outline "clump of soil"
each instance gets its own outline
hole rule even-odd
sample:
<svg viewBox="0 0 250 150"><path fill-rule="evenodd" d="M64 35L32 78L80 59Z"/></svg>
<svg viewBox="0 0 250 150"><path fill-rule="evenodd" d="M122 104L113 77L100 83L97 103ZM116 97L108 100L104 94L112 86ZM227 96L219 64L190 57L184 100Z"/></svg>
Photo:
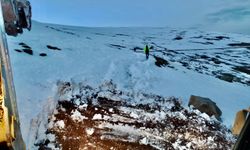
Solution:
<svg viewBox="0 0 250 150"><path fill-rule="evenodd" d="M158 95L134 92L126 92L117 89L116 85L111 82L107 82L95 88L88 85L71 83L67 82L59 84L58 94L59 92L59 101L55 113L50 116L48 120L48 127L45 133L44 139L38 139L36 144L39 149L60 149L65 150L72 149L76 150L81 149L97 149L101 150L118 149L127 149L131 150L138 149L148 149L146 150L160 149L231 149L235 141L230 131L219 122L195 110L184 108L179 100L173 97L167 98Z"/></svg>

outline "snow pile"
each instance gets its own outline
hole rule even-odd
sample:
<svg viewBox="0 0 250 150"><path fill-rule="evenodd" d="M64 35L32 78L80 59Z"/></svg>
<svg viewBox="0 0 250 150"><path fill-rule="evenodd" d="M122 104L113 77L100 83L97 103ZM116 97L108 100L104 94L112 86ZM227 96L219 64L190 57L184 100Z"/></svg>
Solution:
<svg viewBox="0 0 250 150"><path fill-rule="evenodd" d="M78 85L60 82L59 90L62 94L60 95L56 113L51 116L48 120L48 124L53 124L53 128L48 128L44 135L45 139L36 139L38 148L51 148L52 144L55 148L64 149L117 149L206 149L231 149L235 141L230 131L223 125L219 122L196 110L188 108L184 108L179 100L173 97L167 98L157 95L151 94L147 94L140 92L129 92L118 90L113 82L106 82L102 85L96 88L82 84ZM55 141L50 141L49 136L55 135ZM71 97L66 100L65 97Z"/></svg>

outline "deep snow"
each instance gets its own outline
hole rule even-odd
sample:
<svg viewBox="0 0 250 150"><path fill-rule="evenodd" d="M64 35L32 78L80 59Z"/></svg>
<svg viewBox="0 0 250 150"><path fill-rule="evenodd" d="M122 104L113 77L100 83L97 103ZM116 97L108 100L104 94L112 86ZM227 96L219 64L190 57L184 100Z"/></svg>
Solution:
<svg viewBox="0 0 250 150"><path fill-rule="evenodd" d="M173 96L181 98L186 105L191 94L210 98L215 101L222 111L222 115L223 123L231 128L236 112L241 109L246 108L250 105L250 88L247 83L250 79L249 74L236 71L232 69L233 65L242 65L249 66L250 60L249 48L213 49L218 48L229 47L228 44L233 43L250 41L250 37L238 34L207 33L201 31L165 28L99 28L73 27L67 26L46 24L34 22L32 32L26 32L22 35L18 37L8 37L9 48L14 77L14 81L16 90L22 130L25 141L28 143L29 134L34 134L29 130L31 120L37 116L41 112L47 113L48 107L54 108L56 103L56 85L59 80L65 81L84 82L94 86L99 85L105 81L112 79L117 84L119 88L128 91L141 91L145 93L153 93L165 96ZM139 50L134 51L135 47L143 48L146 43L154 47L152 53L166 60L171 64L165 67L157 67L155 64L155 59L151 56L147 62L144 54ZM232 74L239 78L231 83L217 78L219 72ZM21 42L32 48L33 56L22 51L24 47ZM210 58L217 56L223 63L217 64L210 60ZM218 40L212 40L217 36L225 36L230 38ZM196 54L209 56L209 59L201 59ZM56 47L62 50L54 49L49 49L48 45ZM178 36L182 36L181 40L174 40ZM183 51L168 51L164 48L170 49ZM44 57L40 56L41 53L47 54ZM188 62L188 67L182 64ZM193 49L206 49L204 50L191 50ZM163 49L166 53L162 53Z"/></svg>

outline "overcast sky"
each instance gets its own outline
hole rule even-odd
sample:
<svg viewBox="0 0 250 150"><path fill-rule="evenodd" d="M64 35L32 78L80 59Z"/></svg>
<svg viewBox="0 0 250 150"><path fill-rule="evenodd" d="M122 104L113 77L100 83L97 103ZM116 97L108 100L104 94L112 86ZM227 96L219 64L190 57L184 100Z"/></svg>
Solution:
<svg viewBox="0 0 250 150"><path fill-rule="evenodd" d="M250 0L30 0L33 8L33 19L42 22L54 23L59 24L96 27L109 26L109 27L134 26L155 26L162 27L166 26L173 27L183 27L181 28L196 27L205 30L228 32L232 32L250 34Z"/></svg>

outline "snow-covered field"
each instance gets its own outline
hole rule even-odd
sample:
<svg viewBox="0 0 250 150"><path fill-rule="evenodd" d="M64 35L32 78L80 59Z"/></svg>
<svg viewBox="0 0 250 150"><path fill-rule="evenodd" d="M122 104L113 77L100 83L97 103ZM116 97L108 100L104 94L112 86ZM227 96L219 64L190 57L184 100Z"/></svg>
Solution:
<svg viewBox="0 0 250 150"><path fill-rule="evenodd" d="M54 108L58 99L57 94L57 84L59 80L80 83L85 83L89 85L97 86L106 81L112 80L119 88L125 91L151 93L161 95L165 97L174 96L181 99L186 106L190 95L197 95L210 98L215 101L222 111L222 121L226 126L231 127L237 110L250 107L250 50L245 46L249 46L250 37L245 35L233 34L210 33L194 30L175 29L167 28L87 28L45 24L34 22L32 31L15 38L9 36L8 40L16 90L22 130L25 141L30 147L29 137L34 134L30 127L31 120L37 117L39 113L47 113ZM146 61L142 49L146 43L152 47L150 59ZM46 115L42 115L46 121Z"/></svg>

